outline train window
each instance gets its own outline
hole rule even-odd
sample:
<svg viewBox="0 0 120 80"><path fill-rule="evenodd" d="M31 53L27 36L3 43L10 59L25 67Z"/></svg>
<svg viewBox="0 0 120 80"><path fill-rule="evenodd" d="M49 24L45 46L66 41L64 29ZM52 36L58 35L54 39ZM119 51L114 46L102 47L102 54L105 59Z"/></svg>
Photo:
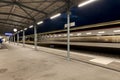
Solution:
<svg viewBox="0 0 120 80"><path fill-rule="evenodd" d="M52 38L54 36L51 35L50 37Z"/></svg>
<svg viewBox="0 0 120 80"><path fill-rule="evenodd" d="M58 36L61 37L60 33Z"/></svg>
<svg viewBox="0 0 120 80"><path fill-rule="evenodd" d="M77 36L80 36L81 34L82 33L77 33Z"/></svg>
<svg viewBox="0 0 120 80"><path fill-rule="evenodd" d="M67 34L64 34L64 36L67 36Z"/></svg>
<svg viewBox="0 0 120 80"><path fill-rule="evenodd" d="M93 32L89 32L85 34L90 35L93 34L91 33Z"/></svg>
<svg viewBox="0 0 120 80"><path fill-rule="evenodd" d="M73 34L70 34L70 36L73 36Z"/></svg>
<svg viewBox="0 0 120 80"><path fill-rule="evenodd" d="M54 37L57 37L57 35L54 35Z"/></svg>
<svg viewBox="0 0 120 80"><path fill-rule="evenodd" d="M106 32L104 31L101 31L97 33L102 34Z"/></svg>
<svg viewBox="0 0 120 80"><path fill-rule="evenodd" d="M115 30L112 32L116 32L114 33L120 32L120 30Z"/></svg>

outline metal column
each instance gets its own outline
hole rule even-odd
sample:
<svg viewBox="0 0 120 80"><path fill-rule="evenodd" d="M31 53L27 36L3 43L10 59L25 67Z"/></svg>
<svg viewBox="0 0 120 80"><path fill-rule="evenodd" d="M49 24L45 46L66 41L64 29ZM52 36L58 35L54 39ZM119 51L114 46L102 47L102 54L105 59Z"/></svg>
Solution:
<svg viewBox="0 0 120 80"><path fill-rule="evenodd" d="M23 47L25 47L25 30L23 30Z"/></svg>
<svg viewBox="0 0 120 80"><path fill-rule="evenodd" d="M37 25L34 25L34 42L35 50L37 50Z"/></svg>
<svg viewBox="0 0 120 80"><path fill-rule="evenodd" d="M68 10L67 15L67 59L69 62L70 58L70 12Z"/></svg>
<svg viewBox="0 0 120 80"><path fill-rule="evenodd" d="M14 46L15 44L15 34L14 36Z"/></svg>
<svg viewBox="0 0 120 80"><path fill-rule="evenodd" d="M19 31L17 34L17 45L19 45Z"/></svg>

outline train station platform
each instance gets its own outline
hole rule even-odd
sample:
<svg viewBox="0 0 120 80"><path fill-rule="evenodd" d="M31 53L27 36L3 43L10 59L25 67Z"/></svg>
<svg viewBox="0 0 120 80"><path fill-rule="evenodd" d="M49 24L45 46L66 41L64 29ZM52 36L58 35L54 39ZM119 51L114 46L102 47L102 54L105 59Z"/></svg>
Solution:
<svg viewBox="0 0 120 80"><path fill-rule="evenodd" d="M22 47L22 44L17 45L12 43L4 43L4 45L8 48L6 49L0 50L0 80L119 80L120 78L120 60L118 59L112 59L104 57L89 55L88 54L71 52L71 60L69 61L66 60L66 51L64 50L55 49L43 47L38 47L38 50L36 51L34 50L34 46L32 45L25 45L25 47Z"/></svg>

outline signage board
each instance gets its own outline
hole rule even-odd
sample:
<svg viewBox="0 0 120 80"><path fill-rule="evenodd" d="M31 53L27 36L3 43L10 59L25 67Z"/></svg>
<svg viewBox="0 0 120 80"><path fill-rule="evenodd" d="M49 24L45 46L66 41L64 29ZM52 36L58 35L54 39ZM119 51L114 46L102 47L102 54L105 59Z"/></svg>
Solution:
<svg viewBox="0 0 120 80"><path fill-rule="evenodd" d="M5 33L6 36L12 36L14 34L10 33Z"/></svg>

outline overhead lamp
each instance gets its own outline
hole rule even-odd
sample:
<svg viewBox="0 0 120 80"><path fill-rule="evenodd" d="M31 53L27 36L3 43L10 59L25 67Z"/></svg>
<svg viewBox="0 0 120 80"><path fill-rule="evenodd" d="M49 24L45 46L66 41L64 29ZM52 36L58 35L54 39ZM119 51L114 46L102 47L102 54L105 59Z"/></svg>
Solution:
<svg viewBox="0 0 120 80"><path fill-rule="evenodd" d="M33 25L32 25L30 26L29 27L29 28L33 28Z"/></svg>
<svg viewBox="0 0 120 80"><path fill-rule="evenodd" d="M51 17L49 18L52 19L53 19L60 16L62 14L60 13L59 13Z"/></svg>
<svg viewBox="0 0 120 80"><path fill-rule="evenodd" d="M82 7L95 1L98 1L96 0L89 0L87 1L82 3L78 5L78 7Z"/></svg>
<svg viewBox="0 0 120 80"><path fill-rule="evenodd" d="M17 32L17 29L15 28L12 30L15 32Z"/></svg>
<svg viewBox="0 0 120 80"><path fill-rule="evenodd" d="M24 30L27 30L27 28L24 28Z"/></svg>
<svg viewBox="0 0 120 80"><path fill-rule="evenodd" d="M43 21L41 21L37 23L39 25L43 23Z"/></svg>
<svg viewBox="0 0 120 80"><path fill-rule="evenodd" d="M120 32L120 30L116 30L112 31L117 33L118 32Z"/></svg>

